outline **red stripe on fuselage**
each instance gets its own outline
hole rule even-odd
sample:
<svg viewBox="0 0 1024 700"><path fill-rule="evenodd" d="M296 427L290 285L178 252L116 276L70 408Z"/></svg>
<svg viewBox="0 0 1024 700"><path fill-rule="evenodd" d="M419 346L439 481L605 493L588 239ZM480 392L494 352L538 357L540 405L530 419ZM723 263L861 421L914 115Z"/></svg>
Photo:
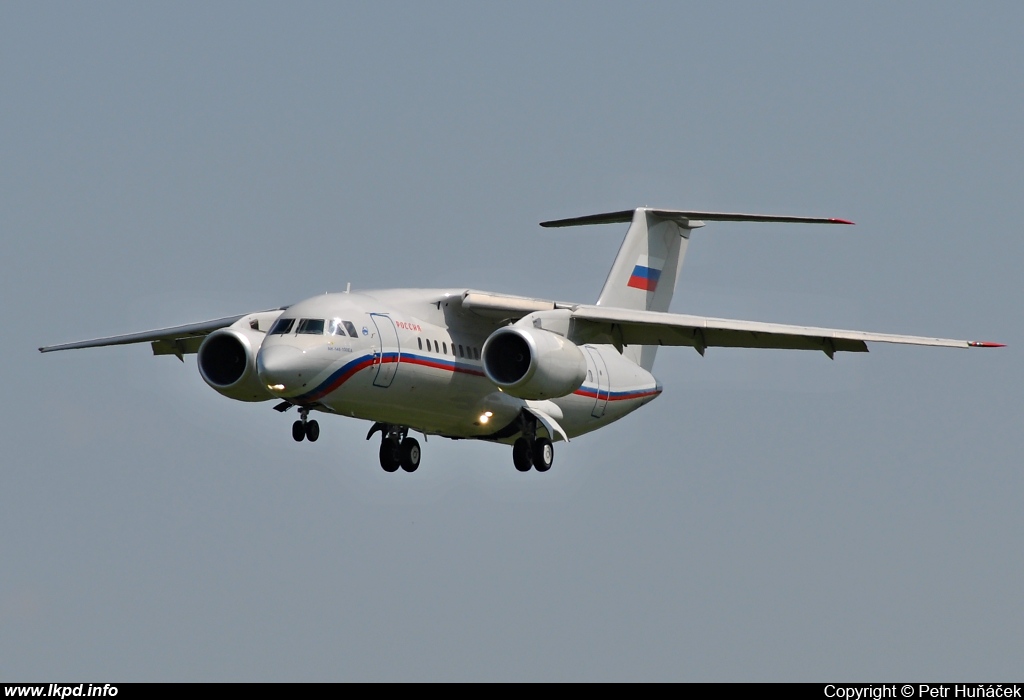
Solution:
<svg viewBox="0 0 1024 700"><path fill-rule="evenodd" d="M574 395L597 399L602 397L609 401L618 401L644 398L660 394L660 390L656 389L649 389L625 392L601 392L601 395L595 390L587 388L581 388L574 392Z"/></svg>
<svg viewBox="0 0 1024 700"><path fill-rule="evenodd" d="M412 355L403 355L400 359L401 363L416 365L460 373L468 374L474 376L485 376L483 371L471 367L461 366L456 363L450 362L432 360L431 358Z"/></svg>

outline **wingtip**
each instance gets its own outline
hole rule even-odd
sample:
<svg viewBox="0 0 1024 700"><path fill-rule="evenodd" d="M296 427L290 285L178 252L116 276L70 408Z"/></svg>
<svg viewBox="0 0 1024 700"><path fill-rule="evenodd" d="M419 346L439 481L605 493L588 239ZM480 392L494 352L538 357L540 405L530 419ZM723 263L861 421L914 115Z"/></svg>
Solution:
<svg viewBox="0 0 1024 700"><path fill-rule="evenodd" d="M998 343L994 342L978 341L969 341L968 344L970 347L993 348L1002 347L1006 347L1006 344Z"/></svg>
<svg viewBox="0 0 1024 700"><path fill-rule="evenodd" d="M831 223L847 225L855 225L855 222L848 220L837 218L830 218L829 220Z"/></svg>

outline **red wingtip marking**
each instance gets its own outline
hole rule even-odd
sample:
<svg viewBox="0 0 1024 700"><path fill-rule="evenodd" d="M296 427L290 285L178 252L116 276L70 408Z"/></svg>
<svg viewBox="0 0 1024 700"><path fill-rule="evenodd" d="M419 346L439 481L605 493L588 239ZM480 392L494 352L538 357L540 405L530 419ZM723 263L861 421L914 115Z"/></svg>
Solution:
<svg viewBox="0 0 1024 700"><path fill-rule="evenodd" d="M833 223L849 225L855 225L855 222L848 220L836 218L830 218L829 221Z"/></svg>
<svg viewBox="0 0 1024 700"><path fill-rule="evenodd" d="M986 347L990 348L999 347L1006 347L1006 344L992 342L976 341L970 341L968 346L975 347Z"/></svg>

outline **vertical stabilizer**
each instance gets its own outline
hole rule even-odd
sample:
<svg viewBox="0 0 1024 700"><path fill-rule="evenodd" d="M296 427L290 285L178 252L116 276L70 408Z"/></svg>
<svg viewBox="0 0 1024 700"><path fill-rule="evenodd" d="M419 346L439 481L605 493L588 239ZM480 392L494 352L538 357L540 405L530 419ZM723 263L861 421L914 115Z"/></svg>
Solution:
<svg viewBox="0 0 1024 700"><path fill-rule="evenodd" d="M679 225L676 221L660 218L647 209L641 208L635 210L631 223L598 299L597 305L643 310L667 311L673 295L676 281L685 255L690 229Z"/></svg>
<svg viewBox="0 0 1024 700"><path fill-rule="evenodd" d="M597 305L640 310L668 311L689 240L690 226L659 217L649 209L639 208L634 211L632 221L600 294ZM657 346L633 346L622 349L624 355L649 371L653 365Z"/></svg>

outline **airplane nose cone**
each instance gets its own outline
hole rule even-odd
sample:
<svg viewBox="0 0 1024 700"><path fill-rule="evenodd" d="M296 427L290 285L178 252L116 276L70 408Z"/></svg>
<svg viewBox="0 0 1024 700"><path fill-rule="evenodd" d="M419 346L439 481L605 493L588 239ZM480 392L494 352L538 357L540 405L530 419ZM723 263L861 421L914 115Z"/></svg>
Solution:
<svg viewBox="0 0 1024 700"><path fill-rule="evenodd" d="M286 388L292 388L301 378L303 353L300 349L286 345L273 345L269 347L262 347L257 356L257 371L261 380L269 386L282 385Z"/></svg>

